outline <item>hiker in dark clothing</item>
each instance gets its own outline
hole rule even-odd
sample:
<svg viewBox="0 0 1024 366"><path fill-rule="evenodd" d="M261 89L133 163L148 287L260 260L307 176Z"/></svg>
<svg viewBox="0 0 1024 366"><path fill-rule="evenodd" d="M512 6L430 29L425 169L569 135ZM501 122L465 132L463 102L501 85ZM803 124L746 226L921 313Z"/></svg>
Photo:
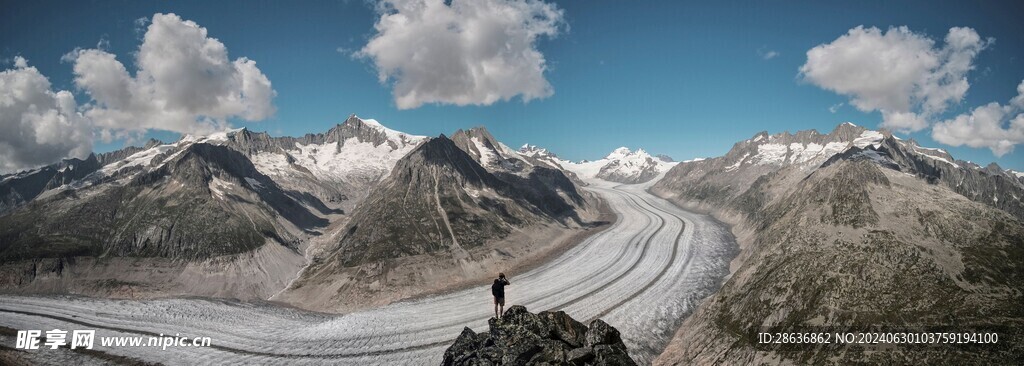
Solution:
<svg viewBox="0 0 1024 366"><path fill-rule="evenodd" d="M494 296L495 312L495 317L500 319L503 313L504 303L505 305L504 287L511 284L506 278L504 273L499 273L498 278L493 281L492 288L492 295Z"/></svg>

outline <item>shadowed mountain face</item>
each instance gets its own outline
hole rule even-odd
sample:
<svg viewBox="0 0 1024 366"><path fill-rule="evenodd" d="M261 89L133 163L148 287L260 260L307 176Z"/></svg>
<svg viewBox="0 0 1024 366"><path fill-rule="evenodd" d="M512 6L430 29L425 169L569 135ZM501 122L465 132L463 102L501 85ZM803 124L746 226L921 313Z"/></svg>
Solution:
<svg viewBox="0 0 1024 366"><path fill-rule="evenodd" d="M444 135L424 143L398 162L392 172L370 192L363 204L355 211L338 245L338 250L329 256L319 265L311 267L311 272L335 266L349 267L387 259L442 251L456 258L466 259L467 251L490 240L503 237L516 228L541 221L576 222L574 206L582 201L571 182L557 171L538 168L525 177L504 173L492 174ZM558 192L569 192L566 198L561 197Z"/></svg>
<svg viewBox="0 0 1024 366"><path fill-rule="evenodd" d="M1019 340L1024 314L1018 304L1024 300L1024 225L1012 206L996 203L1017 193L1017 184L998 168L985 168L952 159L948 154L873 131L854 131L851 125L842 125L811 155L802 154L812 142L796 136L813 134L759 136L739 144L725 157L680 164L650 190L682 205L708 210L723 220L732 222L743 249L726 284L687 319L656 364L703 362L714 363L746 363L781 359L799 363L869 362L878 363L960 363L982 359L998 362L1007 354L1020 354L1024 343L1010 341L993 348L974 349L952 346L902 352L866 353L864 349L841 352L838 358L824 346L802 348L800 352L781 352L757 345L756 332L797 332L826 327L832 331L863 331L877 325L889 329L922 330L939 325L963 327L962 331L990 328ZM821 156L829 142L849 141L842 149ZM802 156L811 156L810 164L800 163Z"/></svg>
<svg viewBox="0 0 1024 366"><path fill-rule="evenodd" d="M255 168L243 155L226 147L200 143L191 145L171 157L158 168L127 178L77 190L68 190L34 201L9 215L0 217L0 255L5 261L46 257L89 256L163 257L192 260L248 251L264 245L268 238L282 245L293 245L294 239L285 226L308 229L326 225L326 221L317 217Z"/></svg>
<svg viewBox="0 0 1024 366"><path fill-rule="evenodd" d="M573 207L584 204L584 199L574 183L575 175L558 164L553 154L539 151L516 151L499 142L483 126L466 130L458 130L451 139L453 143L471 157L485 169L517 189L531 204L556 217L566 215ZM562 204L568 202L568 206Z"/></svg>

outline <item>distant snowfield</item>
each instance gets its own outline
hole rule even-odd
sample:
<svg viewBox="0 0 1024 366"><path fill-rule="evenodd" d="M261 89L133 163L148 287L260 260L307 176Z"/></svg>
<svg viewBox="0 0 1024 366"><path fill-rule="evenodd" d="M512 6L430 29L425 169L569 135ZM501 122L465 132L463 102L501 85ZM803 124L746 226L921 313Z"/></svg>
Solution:
<svg viewBox="0 0 1024 366"><path fill-rule="evenodd" d="M603 170L605 174L626 177L639 177L646 169L653 169L659 173L665 173L678 163L674 162L666 162L652 156L642 149L632 151L624 146L614 150L604 158L593 161L574 162L566 160L558 161L559 165L575 174L582 179L607 178L607 175L601 175Z"/></svg>
<svg viewBox="0 0 1024 366"><path fill-rule="evenodd" d="M0 325L15 329L96 329L99 336L175 334L212 337L213 348L106 348L96 345L100 351L166 364L280 364L341 364L360 365L439 364L445 349L466 325L478 332L487 330L486 321L493 313L489 287L481 287L344 315L319 314L266 304L248 304L231 301L195 299L173 299L138 301L64 297L0 296ZM582 242L563 255L527 273L510 273L511 286L507 290L507 303L525 305L530 311L563 310L582 322L600 317L620 330L635 360L648 364L663 349L685 317L706 297L718 288L737 249L728 228L709 217L688 212L646 192L651 183L625 186L594 179L589 189L601 194L620 218L614 225ZM49 349L34 351L45 358Z"/></svg>

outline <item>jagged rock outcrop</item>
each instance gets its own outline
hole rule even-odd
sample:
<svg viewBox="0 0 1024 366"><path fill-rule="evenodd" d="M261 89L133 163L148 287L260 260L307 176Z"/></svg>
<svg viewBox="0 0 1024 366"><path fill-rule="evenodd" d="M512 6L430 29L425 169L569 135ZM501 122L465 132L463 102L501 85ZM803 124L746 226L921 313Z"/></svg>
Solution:
<svg viewBox="0 0 1024 366"><path fill-rule="evenodd" d="M517 305L509 308L501 319L490 319L488 332L478 334L467 327L445 352L442 366L487 365L635 365L615 328L598 319L591 322L589 326L582 324L563 312L542 312L538 314L529 313L524 306Z"/></svg>

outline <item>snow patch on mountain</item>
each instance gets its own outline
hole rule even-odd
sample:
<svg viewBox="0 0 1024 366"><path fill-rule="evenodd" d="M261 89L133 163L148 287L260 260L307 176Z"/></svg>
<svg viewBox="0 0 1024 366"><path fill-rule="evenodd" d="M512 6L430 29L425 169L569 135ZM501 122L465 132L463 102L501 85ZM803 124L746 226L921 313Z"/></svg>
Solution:
<svg viewBox="0 0 1024 366"><path fill-rule="evenodd" d="M398 145L416 145L428 138L425 136L413 135L391 129L385 126L376 120L374 119L363 119L354 115L352 116L362 121L366 125L376 129L384 133L387 138Z"/></svg>
<svg viewBox="0 0 1024 366"><path fill-rule="evenodd" d="M768 143L757 146L758 152L752 160L754 164L765 165L781 165L785 160L788 150L786 145L775 143Z"/></svg>
<svg viewBox="0 0 1024 366"><path fill-rule="evenodd" d="M395 147L387 143L377 144L354 137L338 142L326 142L322 144L307 144L295 143L294 148L283 151L265 151L257 153L252 157L253 164L261 173L273 177L286 176L293 173L293 164L304 168L317 177L330 181L352 183L357 181L362 183L374 181L388 174L398 160L414 149L421 142L428 137L407 134L385 127L374 119L359 119L367 126L381 131Z"/></svg>
<svg viewBox="0 0 1024 366"><path fill-rule="evenodd" d="M943 157L939 156L935 156L927 154L920 154L920 155L930 159L946 163L947 164L951 165L956 168L960 168L960 166L954 162L950 161Z"/></svg>
<svg viewBox="0 0 1024 366"><path fill-rule="evenodd" d="M138 166L146 166L150 164L154 158L178 147L173 144L168 144L166 145L161 145L150 148L131 155L121 161L106 165L97 172L103 176L109 176L114 174L123 169Z"/></svg>
<svg viewBox="0 0 1024 366"><path fill-rule="evenodd" d="M733 164L725 168L726 171L731 171L736 169L749 157L749 153L746 153L739 159Z"/></svg>
<svg viewBox="0 0 1024 366"><path fill-rule="evenodd" d="M880 132L871 130L865 130L860 136L853 141L853 145L859 148L865 148L868 146L873 146L877 148L882 140L884 139L884 135Z"/></svg>
<svg viewBox="0 0 1024 366"><path fill-rule="evenodd" d="M476 137L472 137L471 140L480 154L480 164L485 167L489 166L498 159L497 154L485 145L480 139Z"/></svg>
<svg viewBox="0 0 1024 366"><path fill-rule="evenodd" d="M219 199L224 200L225 191L232 189L232 184L226 181L222 180L215 176L214 176L208 186L211 192Z"/></svg>

